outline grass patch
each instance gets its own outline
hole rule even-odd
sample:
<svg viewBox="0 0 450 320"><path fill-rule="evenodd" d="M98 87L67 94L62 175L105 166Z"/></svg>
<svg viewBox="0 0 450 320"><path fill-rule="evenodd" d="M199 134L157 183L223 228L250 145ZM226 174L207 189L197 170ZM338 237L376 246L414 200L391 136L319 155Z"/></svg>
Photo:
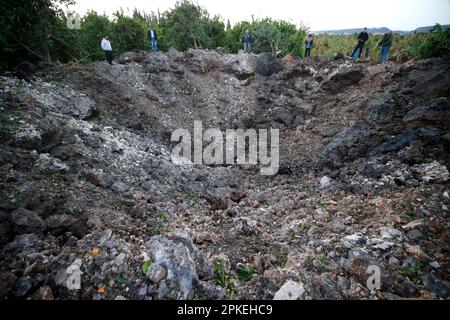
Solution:
<svg viewBox="0 0 450 320"><path fill-rule="evenodd" d="M232 278L230 274L226 269L225 262L223 259L217 259L214 264L214 283L215 283L227 289L231 290L233 287Z"/></svg>
<svg viewBox="0 0 450 320"><path fill-rule="evenodd" d="M188 189L184 189L182 192L182 195L185 200L194 201L192 202L197 202L199 199L199 197L192 191Z"/></svg>
<svg viewBox="0 0 450 320"><path fill-rule="evenodd" d="M147 274L152 264L151 261L146 261L142 264L141 269L142 272L145 276Z"/></svg>
<svg viewBox="0 0 450 320"><path fill-rule="evenodd" d="M236 271L238 278L240 282L247 282L253 278L257 273L256 269L252 266L247 266L241 263L238 263L236 267Z"/></svg>

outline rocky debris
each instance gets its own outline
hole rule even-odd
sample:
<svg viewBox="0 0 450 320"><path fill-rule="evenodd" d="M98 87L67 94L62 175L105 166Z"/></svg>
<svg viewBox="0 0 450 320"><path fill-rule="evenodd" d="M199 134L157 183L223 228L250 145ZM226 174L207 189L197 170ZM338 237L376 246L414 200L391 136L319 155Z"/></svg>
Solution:
<svg viewBox="0 0 450 320"><path fill-rule="evenodd" d="M438 297L445 299L448 299L450 296L450 283L447 281L443 281L439 279L436 275L432 273L427 273L429 274L424 275L422 280L424 284L425 288L426 288L432 292L436 293Z"/></svg>
<svg viewBox="0 0 450 320"><path fill-rule="evenodd" d="M20 298L26 296L27 293L31 290L32 286L32 282L30 277L20 277L16 282L12 290L15 297Z"/></svg>
<svg viewBox="0 0 450 320"><path fill-rule="evenodd" d="M18 234L28 234L39 233L43 232L46 228L46 223L35 213L26 209L20 208L16 210L11 214L11 219L14 226L14 231Z"/></svg>
<svg viewBox="0 0 450 320"><path fill-rule="evenodd" d="M440 124L443 126L448 128L448 124L450 121L450 107L449 103L448 98L439 98L428 102L424 103L418 106L410 111L404 116L403 121L407 123L412 123L418 121L423 124L424 123Z"/></svg>
<svg viewBox="0 0 450 320"><path fill-rule="evenodd" d="M258 58L256 63L256 67L255 71L259 74L267 77L279 72L283 69L283 66L280 60L267 53L263 54L261 54Z"/></svg>
<svg viewBox="0 0 450 320"><path fill-rule="evenodd" d="M444 58L440 59L437 59L433 61L423 61L415 65L407 64L399 71L402 73L406 73L407 84L415 95L425 100L443 97L448 97L450 94L450 82L447 75L450 70L448 63L448 58Z"/></svg>
<svg viewBox="0 0 450 320"><path fill-rule="evenodd" d="M167 72L171 71L171 70L167 56L161 53L157 53L149 55L148 55L144 65L143 67L145 72L150 73L154 73Z"/></svg>
<svg viewBox="0 0 450 320"><path fill-rule="evenodd" d="M247 54L242 53L235 55L224 55L222 62L224 66L224 70L232 73L240 80L245 80L255 75L255 69L256 65L254 61L255 61L256 57L252 54Z"/></svg>
<svg viewBox="0 0 450 320"><path fill-rule="evenodd" d="M48 154L41 153L43 154L40 154L38 159L36 162L36 166L41 170L45 172L50 172L53 170L64 173L67 173L70 169L68 165L58 159L53 157Z"/></svg>
<svg viewBox="0 0 450 320"><path fill-rule="evenodd" d="M288 126L292 125L295 117L295 115L291 112L287 110L281 110L276 116L276 120L281 122Z"/></svg>
<svg viewBox="0 0 450 320"><path fill-rule="evenodd" d="M166 269L161 265L157 264L153 264L147 274L147 276L153 283L158 284L166 277Z"/></svg>
<svg viewBox="0 0 450 320"><path fill-rule="evenodd" d="M23 234L21 235L17 235L12 242L8 243L3 250L8 251L15 253L35 252L39 245L40 247L41 242L39 238L36 234Z"/></svg>
<svg viewBox="0 0 450 320"><path fill-rule="evenodd" d="M387 285L386 277L387 278L389 277L389 273L381 267L379 263L372 257L368 253L363 250L356 249L352 249L348 255L349 257L345 263L345 271L362 284L366 284L367 281L370 276L371 275L367 272L369 267L374 266L380 268L381 276L381 284Z"/></svg>
<svg viewBox="0 0 450 320"><path fill-rule="evenodd" d="M128 52L123 54L117 59L118 63L123 64L128 64L133 62L136 63L143 63L145 60L147 56L145 52Z"/></svg>
<svg viewBox="0 0 450 320"><path fill-rule="evenodd" d="M372 154L383 154L391 152L395 152L400 150L408 146L414 141L417 139L416 135L412 129L409 128L404 130L400 135L393 137L372 151Z"/></svg>
<svg viewBox="0 0 450 320"><path fill-rule="evenodd" d="M7 299L92 299L97 300L174 299L270 299L281 296L292 299L440 299L448 297L448 180L450 131L447 120L448 93L448 59L435 59L397 64L356 63L345 58L333 60L287 58L284 62L266 55L227 54L220 50L190 50L181 53L173 49L166 53L127 53L111 67L103 61L76 67L57 66L24 82L10 75L0 77L0 297ZM172 164L170 134L177 128L192 130L193 120L203 120L203 128L280 128L280 168L277 176L260 177L257 166L180 166ZM382 270L381 290L368 289L369 267ZM70 271L80 272L81 288L73 291L67 287ZM257 72L258 59L264 75Z"/></svg>
<svg viewBox="0 0 450 320"><path fill-rule="evenodd" d="M304 293L305 292L304 287L302 284L291 280L288 280L275 294L273 300L298 300Z"/></svg>
<svg viewBox="0 0 450 320"><path fill-rule="evenodd" d="M354 234L352 235L351 235L344 237L344 241L350 243L349 247L351 247L353 245L365 244L367 240L362 234Z"/></svg>
<svg viewBox="0 0 450 320"><path fill-rule="evenodd" d="M329 188L332 184L332 180L331 178L327 176L323 176L320 181L320 189L325 189Z"/></svg>
<svg viewBox="0 0 450 320"><path fill-rule="evenodd" d="M43 108L48 111L67 114L73 117L83 119L88 119L96 113L96 108L94 100L84 94L82 94L70 88L63 86L59 86L55 84L41 81L40 79L37 79L34 86L28 91L26 96L23 97L26 103L38 103Z"/></svg>
<svg viewBox="0 0 450 320"><path fill-rule="evenodd" d="M434 262L430 262L429 265L435 269L439 269L441 267L440 264L436 261L432 261Z"/></svg>
<svg viewBox="0 0 450 320"><path fill-rule="evenodd" d="M422 181L429 183L443 183L449 180L449 172L446 166L434 161L434 162L428 164L424 164L416 165L411 168L412 172Z"/></svg>
<svg viewBox="0 0 450 320"><path fill-rule="evenodd" d="M390 227L383 227L382 229L381 227L380 233L381 239L387 240L391 240L395 238L399 238L403 237L403 233L400 231Z"/></svg>
<svg viewBox="0 0 450 320"><path fill-rule="evenodd" d="M370 132L365 128L360 125L356 124L345 129L334 137L332 141L323 149L321 156L327 162L332 162L337 163L341 161L341 159L350 160L362 155L368 150L371 142L370 138L371 136Z"/></svg>
<svg viewBox="0 0 450 320"><path fill-rule="evenodd" d="M380 95L371 100L368 104L365 113L365 118L368 122L378 124L385 124L391 122L395 114L395 102L391 93L385 93L387 94Z"/></svg>
<svg viewBox="0 0 450 320"><path fill-rule="evenodd" d="M363 68L356 66L352 67L337 71L330 76L329 80L323 83L322 86L323 89L332 93L336 93L350 86L358 84L365 76L365 71Z"/></svg>
<svg viewBox="0 0 450 320"><path fill-rule="evenodd" d="M2 272L0 275L0 298L6 298L12 290L13 286L18 278L12 273L10 272Z"/></svg>
<svg viewBox="0 0 450 320"><path fill-rule="evenodd" d="M21 128L15 133L14 138L15 144L19 146L23 146L27 148L27 149L34 150L39 148L41 144L42 138L42 134L34 125L28 124L27 125Z"/></svg>
<svg viewBox="0 0 450 320"><path fill-rule="evenodd" d="M424 220L422 219L418 219L413 221L412 221L401 227L405 230L408 231L409 231L418 227L420 227L424 226Z"/></svg>
<svg viewBox="0 0 450 320"><path fill-rule="evenodd" d="M118 181L115 182L115 183L111 185L111 190L115 191L117 193L124 193L129 190L129 188L125 183Z"/></svg>
<svg viewBox="0 0 450 320"><path fill-rule="evenodd" d="M152 263L162 267L152 267L149 273L154 283L159 283L158 290L158 299L165 299L169 298L186 300L192 292L197 281L203 279L210 279L212 276L212 264L208 262L204 256L192 243L189 239L176 236L172 239L164 238L160 236L155 236L147 244L148 252L151 252ZM162 268L167 271L162 273ZM168 274L165 278L161 275Z"/></svg>
<svg viewBox="0 0 450 320"><path fill-rule="evenodd" d="M32 299L35 300L54 300L54 294L52 289L48 286L42 286L32 295Z"/></svg>

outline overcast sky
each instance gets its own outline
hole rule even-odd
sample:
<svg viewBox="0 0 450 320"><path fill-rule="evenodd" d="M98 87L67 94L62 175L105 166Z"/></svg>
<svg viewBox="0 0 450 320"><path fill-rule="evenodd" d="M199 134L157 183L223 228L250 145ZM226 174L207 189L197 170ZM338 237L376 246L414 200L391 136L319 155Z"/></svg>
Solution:
<svg viewBox="0 0 450 320"><path fill-rule="evenodd" d="M224 19L230 19L232 24L244 20L250 20L252 14L257 18L269 17L287 20L297 24L302 22L309 26L314 31L330 29L339 29L359 27L386 27L396 30L412 30L418 27L433 25L437 23L444 24L450 24L450 0L310 0L306 1L302 0L198 0L197 3L204 8L212 15L219 15ZM111 14L120 8L131 11L136 8L149 12L158 10L162 12L174 6L176 0L94 0L78 0L74 10L82 14L90 8L100 13Z"/></svg>

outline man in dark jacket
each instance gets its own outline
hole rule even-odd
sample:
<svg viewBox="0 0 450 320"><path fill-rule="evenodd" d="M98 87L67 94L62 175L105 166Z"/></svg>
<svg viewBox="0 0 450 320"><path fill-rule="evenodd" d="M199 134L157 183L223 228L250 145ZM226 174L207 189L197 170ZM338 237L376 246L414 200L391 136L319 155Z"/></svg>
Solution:
<svg viewBox="0 0 450 320"><path fill-rule="evenodd" d="M249 30L246 30L246 32L243 37L241 41L244 43L244 52L246 53L250 53L251 49L251 43L253 42L253 38Z"/></svg>
<svg viewBox="0 0 450 320"><path fill-rule="evenodd" d="M365 29L359 34L357 41L358 39L358 42L352 54L352 57L355 58L355 53L359 50L358 58L360 58L366 41L368 41L369 37L368 33L367 32L367 28L363 28Z"/></svg>
<svg viewBox="0 0 450 320"><path fill-rule="evenodd" d="M393 42L393 36L392 32L388 32L387 34L386 32L383 38L379 43L378 45L381 46L381 62L383 63L387 63L388 59L388 54Z"/></svg>
<svg viewBox="0 0 450 320"><path fill-rule="evenodd" d="M152 50L152 52L157 52L157 46L158 38L156 30L154 28L150 28L150 30L148 32L148 36L151 44Z"/></svg>
<svg viewBox="0 0 450 320"><path fill-rule="evenodd" d="M312 35L313 34L309 34L309 35L305 42L305 58L308 57L310 57L311 53L311 49L313 45L314 41Z"/></svg>

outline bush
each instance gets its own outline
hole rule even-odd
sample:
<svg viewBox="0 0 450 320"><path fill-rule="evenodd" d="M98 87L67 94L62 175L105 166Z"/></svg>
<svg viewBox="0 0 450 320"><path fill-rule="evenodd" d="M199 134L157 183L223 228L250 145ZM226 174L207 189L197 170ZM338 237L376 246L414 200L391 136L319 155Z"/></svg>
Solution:
<svg viewBox="0 0 450 320"><path fill-rule="evenodd" d="M0 69L8 69L24 61L34 62L43 61L48 63L58 60L62 62L89 57L83 60L97 60L104 59L104 54L100 46L102 38L106 33L110 36L112 47L117 55L128 51L151 50L147 34L150 25L157 29L160 50L168 50L171 46L183 52L189 48L212 49L223 46L228 52L236 53L244 47L241 40L247 28L255 39L251 50L256 53L267 52L278 52L284 55L291 53L299 56L303 56L305 39L308 29L301 25L297 26L289 22L269 18L239 22L232 27L228 20L227 27L219 16L210 17L207 11L189 0L179 0L173 8L161 14L148 14L135 9L131 17L124 15L122 11L117 12L111 21L106 15L99 15L91 10L81 19L81 30L69 30L66 25L66 16L61 9L63 4L71 4L74 0L11 0L0 2L0 11L7 13L0 17ZM450 30L437 25L428 33L403 36L395 35L390 55L393 59L398 56L403 60L410 58L422 59L450 55ZM316 35L311 55L329 59L340 53L350 55L356 44L357 33L353 35ZM366 45L369 50L369 57L373 60L379 59L380 49L377 45L383 35L371 35Z"/></svg>
<svg viewBox="0 0 450 320"><path fill-rule="evenodd" d="M104 59L104 54L101 48L101 41L104 36L110 32L112 23L109 20L107 16L103 15L98 15L95 11L90 11L82 18L81 23L81 29L78 36L79 41L79 45L83 54L83 57L88 57L92 60L97 60Z"/></svg>
<svg viewBox="0 0 450 320"><path fill-rule="evenodd" d="M418 51L419 55L419 58L425 59L425 58L446 56L450 54L450 28L443 29L440 25L436 25L429 33L428 35L421 44Z"/></svg>
<svg viewBox="0 0 450 320"><path fill-rule="evenodd" d="M24 61L34 62L41 61L50 63L56 60L60 60L64 62L71 58L79 55L72 33L65 27L65 18L60 5L70 3L70 0L61 0L57 1L47 0L9 0L0 2L0 10L2 14L0 18L0 68L9 68Z"/></svg>
<svg viewBox="0 0 450 320"><path fill-rule="evenodd" d="M243 47L241 40L247 30L249 30L254 39L254 42L252 46L252 51L256 53L281 51L279 52L284 55L288 53L292 53L300 56L303 51L304 43L307 29L302 27L297 28L295 25L285 21L268 19L256 20L251 23L247 22L240 22L226 32L224 47L230 52L235 53Z"/></svg>
<svg viewBox="0 0 450 320"><path fill-rule="evenodd" d="M147 34L147 30L146 26L143 22L138 19L132 17L128 17L123 14L123 12L118 12L113 16L115 17L113 23L111 23L110 30L109 34L113 50L116 54L120 54L131 51L138 51L146 49Z"/></svg>

